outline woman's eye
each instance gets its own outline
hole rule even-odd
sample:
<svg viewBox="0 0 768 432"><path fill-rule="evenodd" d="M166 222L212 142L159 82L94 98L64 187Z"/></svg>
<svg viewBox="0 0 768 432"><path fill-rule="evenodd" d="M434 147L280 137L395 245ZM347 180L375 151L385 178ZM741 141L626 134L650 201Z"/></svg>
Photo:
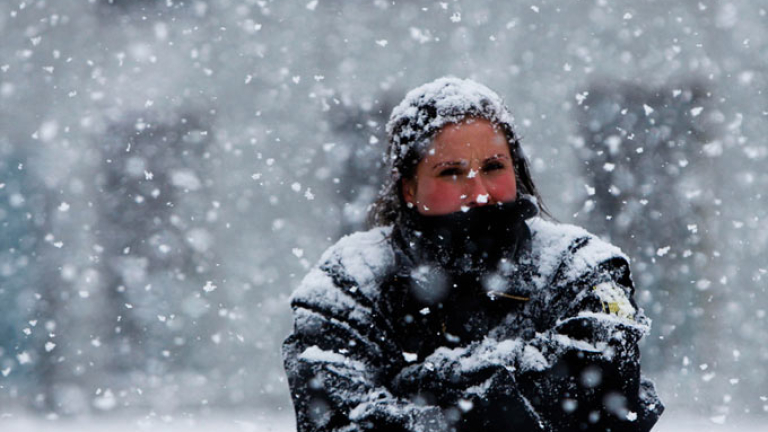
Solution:
<svg viewBox="0 0 768 432"><path fill-rule="evenodd" d="M483 171L487 172L498 170L501 170L505 168L505 166L502 162L496 161L492 162L490 162L483 167Z"/></svg>
<svg viewBox="0 0 768 432"><path fill-rule="evenodd" d="M439 176L443 177L452 176L457 176L461 175L461 171L457 168L448 168L444 169L439 172Z"/></svg>

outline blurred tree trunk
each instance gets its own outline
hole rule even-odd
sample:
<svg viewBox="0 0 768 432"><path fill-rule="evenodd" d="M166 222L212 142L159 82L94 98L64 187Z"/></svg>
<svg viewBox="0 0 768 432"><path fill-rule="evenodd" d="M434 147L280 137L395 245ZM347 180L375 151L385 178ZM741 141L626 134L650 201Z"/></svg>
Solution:
<svg viewBox="0 0 768 432"><path fill-rule="evenodd" d="M207 213L215 203L209 195L211 169L209 165L210 125L197 114L172 114L166 118L147 118L128 116L108 129L100 145L102 156L101 172L97 178L96 209L98 221L95 233L100 251L100 273L108 304L102 315L105 324L104 337L113 353L110 362L113 372L124 379L126 385L136 386L153 377L168 380L176 379L174 373L211 371L216 365L218 357L213 346L220 342L218 333L223 318L217 314L223 303L216 266L216 256Z"/></svg>

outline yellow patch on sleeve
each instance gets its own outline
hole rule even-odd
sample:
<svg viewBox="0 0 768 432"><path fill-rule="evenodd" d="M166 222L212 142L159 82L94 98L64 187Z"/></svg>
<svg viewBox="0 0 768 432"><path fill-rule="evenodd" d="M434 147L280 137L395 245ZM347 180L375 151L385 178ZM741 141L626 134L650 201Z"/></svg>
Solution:
<svg viewBox="0 0 768 432"><path fill-rule="evenodd" d="M593 287L593 290L601 302L603 313L615 315L624 319L633 320L636 312L622 288L618 286L615 282L611 281L601 283Z"/></svg>

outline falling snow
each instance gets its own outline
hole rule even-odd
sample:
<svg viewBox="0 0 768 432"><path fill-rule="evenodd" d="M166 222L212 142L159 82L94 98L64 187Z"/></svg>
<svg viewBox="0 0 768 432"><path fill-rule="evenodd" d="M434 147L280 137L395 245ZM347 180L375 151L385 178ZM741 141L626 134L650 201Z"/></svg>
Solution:
<svg viewBox="0 0 768 432"><path fill-rule="evenodd" d="M654 322L643 347L643 371L653 378L668 409L656 431L766 430L768 411L766 263L768 249L766 65L768 7L760 0L709 2L630 0L582 2L354 2L180 1L142 2L123 0L64 2L33 0L0 3L0 325L0 428L11 430L294 430L279 344L292 326L287 297L321 253L341 236L361 229L386 171L382 162L388 115L407 90L441 75L473 78L492 87L505 98L543 200L557 220L579 224L620 246L631 259L637 304ZM417 316L438 313L425 307ZM471 412L470 400L458 407Z"/></svg>

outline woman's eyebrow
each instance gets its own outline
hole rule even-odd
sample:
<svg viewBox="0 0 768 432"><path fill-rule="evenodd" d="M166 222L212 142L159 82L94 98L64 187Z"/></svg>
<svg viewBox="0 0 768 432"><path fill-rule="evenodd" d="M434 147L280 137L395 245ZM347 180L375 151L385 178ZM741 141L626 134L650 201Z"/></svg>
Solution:
<svg viewBox="0 0 768 432"><path fill-rule="evenodd" d="M504 159L509 160L509 158L507 155L501 154L497 154L487 158L483 161L483 165L484 164L491 161L499 159Z"/></svg>
<svg viewBox="0 0 768 432"><path fill-rule="evenodd" d="M443 161L445 162L440 162L434 165L433 169L440 167L449 166L465 166L467 162L463 161Z"/></svg>

